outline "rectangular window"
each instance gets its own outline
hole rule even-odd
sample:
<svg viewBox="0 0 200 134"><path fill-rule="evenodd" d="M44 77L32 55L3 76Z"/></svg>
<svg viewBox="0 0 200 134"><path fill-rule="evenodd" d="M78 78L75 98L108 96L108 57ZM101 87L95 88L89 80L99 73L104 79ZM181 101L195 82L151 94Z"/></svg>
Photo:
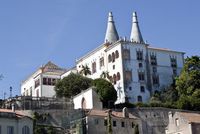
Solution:
<svg viewBox="0 0 200 134"><path fill-rule="evenodd" d="M121 122L121 127L125 127L125 123L123 122Z"/></svg>
<svg viewBox="0 0 200 134"><path fill-rule="evenodd" d="M175 57L170 57L171 67L176 68L177 66L177 61Z"/></svg>
<svg viewBox="0 0 200 134"><path fill-rule="evenodd" d="M32 87L30 87L30 96L32 96Z"/></svg>
<svg viewBox="0 0 200 134"><path fill-rule="evenodd" d="M132 121L131 127L132 126L133 129L135 127L135 125Z"/></svg>
<svg viewBox="0 0 200 134"><path fill-rule="evenodd" d="M144 86L140 86L140 91L144 93L145 91L145 87Z"/></svg>
<svg viewBox="0 0 200 134"><path fill-rule="evenodd" d="M104 119L104 126L107 126L107 119Z"/></svg>
<svg viewBox="0 0 200 134"><path fill-rule="evenodd" d="M125 71L125 80L128 81L132 81L132 71Z"/></svg>
<svg viewBox="0 0 200 134"><path fill-rule="evenodd" d="M51 78L47 78L48 85L51 85Z"/></svg>
<svg viewBox="0 0 200 134"><path fill-rule="evenodd" d="M157 73L157 69L154 65L152 68L152 72L155 73Z"/></svg>
<svg viewBox="0 0 200 134"><path fill-rule="evenodd" d="M101 57L100 60L100 67L104 66L104 57Z"/></svg>
<svg viewBox="0 0 200 134"><path fill-rule="evenodd" d="M143 52L139 50L140 51L136 51L137 56L137 60L143 60Z"/></svg>
<svg viewBox="0 0 200 134"><path fill-rule="evenodd" d="M151 65L157 65L157 59L156 55L150 55L150 61Z"/></svg>
<svg viewBox="0 0 200 134"><path fill-rule="evenodd" d="M130 60L130 50L128 49L124 49L123 52L123 59L128 60Z"/></svg>
<svg viewBox="0 0 200 134"><path fill-rule="evenodd" d="M93 120L95 121L94 124L96 125L100 124L99 123L98 119Z"/></svg>
<svg viewBox="0 0 200 134"><path fill-rule="evenodd" d="M52 85L54 86L56 83L56 79L54 77L52 80Z"/></svg>
<svg viewBox="0 0 200 134"><path fill-rule="evenodd" d="M93 62L92 65L92 73L96 73L96 62Z"/></svg>
<svg viewBox="0 0 200 134"><path fill-rule="evenodd" d="M35 88L37 88L40 84L40 79L37 79L35 82Z"/></svg>
<svg viewBox="0 0 200 134"><path fill-rule="evenodd" d="M138 77L139 81L144 81L145 79L145 77L144 72L138 72Z"/></svg>
<svg viewBox="0 0 200 134"><path fill-rule="evenodd" d="M154 75L152 76L153 84L154 85L158 85L159 83L159 76L158 75Z"/></svg>
<svg viewBox="0 0 200 134"><path fill-rule="evenodd" d="M14 127L12 126L7 126L7 134L14 134Z"/></svg>
<svg viewBox="0 0 200 134"><path fill-rule="evenodd" d="M43 85L47 85L47 78L43 78Z"/></svg>
<svg viewBox="0 0 200 134"><path fill-rule="evenodd" d="M117 126L116 121L113 121L113 127L116 127Z"/></svg>

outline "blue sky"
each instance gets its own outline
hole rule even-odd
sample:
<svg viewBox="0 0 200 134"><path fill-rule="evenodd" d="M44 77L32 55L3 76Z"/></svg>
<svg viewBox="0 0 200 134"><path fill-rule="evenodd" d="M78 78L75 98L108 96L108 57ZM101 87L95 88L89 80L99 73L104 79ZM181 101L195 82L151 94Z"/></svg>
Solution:
<svg viewBox="0 0 200 134"><path fill-rule="evenodd" d="M20 83L40 66L51 60L53 62L62 67L67 68L74 67L76 59L103 43L107 22L107 16L109 11L113 12L114 18L118 32L121 37L130 37L132 11L137 11L140 27L143 37L151 46L165 48L186 52L185 56L198 55L200 54L200 44L198 40L200 37L200 0L168 0L164 1L158 0L129 0L123 1L113 0L107 1L109 0L0 0L0 73L4 74L4 79L0 81L0 98L3 98L3 92L7 92L7 98L9 95L9 87L13 86L13 94L15 95L20 93Z"/></svg>

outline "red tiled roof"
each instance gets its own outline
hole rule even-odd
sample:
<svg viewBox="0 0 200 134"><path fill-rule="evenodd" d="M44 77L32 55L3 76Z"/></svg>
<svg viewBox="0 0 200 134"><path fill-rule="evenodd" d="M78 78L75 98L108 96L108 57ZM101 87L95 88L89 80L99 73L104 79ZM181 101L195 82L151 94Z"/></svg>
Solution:
<svg viewBox="0 0 200 134"><path fill-rule="evenodd" d="M200 114L198 113L190 113L184 112L180 112L179 114L184 117L191 123L200 123Z"/></svg>
<svg viewBox="0 0 200 134"><path fill-rule="evenodd" d="M15 116L21 118L25 116L26 115L22 112L18 110L17 110L14 112L10 109L0 109L0 113L14 113L17 115Z"/></svg>
<svg viewBox="0 0 200 134"><path fill-rule="evenodd" d="M108 114L108 110L97 110L91 109L93 110L89 110L87 114L88 115L99 116L106 117ZM120 118L124 118L123 115L123 113L122 112L112 111L112 116L114 116ZM129 114L129 118L134 118L132 119L136 118L134 119L138 118L136 117L130 113Z"/></svg>

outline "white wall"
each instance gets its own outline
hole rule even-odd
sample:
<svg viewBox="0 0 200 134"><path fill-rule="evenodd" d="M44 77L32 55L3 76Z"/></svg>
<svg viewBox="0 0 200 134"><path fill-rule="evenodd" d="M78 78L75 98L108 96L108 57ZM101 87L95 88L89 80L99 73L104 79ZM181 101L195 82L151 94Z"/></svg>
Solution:
<svg viewBox="0 0 200 134"><path fill-rule="evenodd" d="M86 109L102 109L102 105L99 99L98 98L97 93L96 95L96 91L95 93L91 87L90 89L86 90L81 93L77 95L73 98L74 108L74 109L78 109L82 108L82 102L83 98L85 99L86 103Z"/></svg>
<svg viewBox="0 0 200 134"><path fill-rule="evenodd" d="M183 53L179 52L172 51L168 50L156 49L149 48L149 62L150 60L150 53L155 53L157 58L157 72L159 76L160 89L161 88L165 87L169 85L173 82L173 68L171 67L170 56L176 57L177 61L177 75L179 75L183 66L184 62L184 57ZM153 87L153 91L158 90L159 90L159 88ZM152 75L152 67L150 64L151 73Z"/></svg>
<svg viewBox="0 0 200 134"><path fill-rule="evenodd" d="M68 70L68 71L61 75L61 79L62 79L67 76L71 73L72 73L76 74L77 72L76 68L75 68Z"/></svg>
<svg viewBox="0 0 200 134"><path fill-rule="evenodd" d="M51 97L55 96L56 93L55 92L54 87L56 86L50 85L43 85L43 80L44 76L46 78L51 78L60 79L61 77L59 73L53 72L44 72L43 74L40 68L38 71L29 77L26 81L22 82L21 87L21 96L22 94L23 96L24 92L28 91L28 94L25 93L25 97L26 96L30 96L30 90L32 86L32 95L33 97L37 97L37 94L36 95L37 90L39 91L39 95L38 97ZM39 86L35 88L35 80L36 80L38 79L40 80L40 84Z"/></svg>
<svg viewBox="0 0 200 134"><path fill-rule="evenodd" d="M40 79L40 85L41 83L40 75L42 71L40 70L42 69L39 69L27 79L21 83L21 95L30 96L31 93L30 92L32 87L32 96L36 96L36 91L37 89L40 90L40 86L35 89L35 80ZM28 92L28 94L25 93ZM39 94L41 94L40 92Z"/></svg>
<svg viewBox="0 0 200 134"><path fill-rule="evenodd" d="M48 97L54 97L56 93L55 92L54 87L56 86L50 85L43 85L43 84L42 82L41 89L41 96ZM51 78L60 79L61 76L59 75L57 75L53 73L45 72L47 73L43 73L41 77L43 80L44 76L46 78Z"/></svg>
<svg viewBox="0 0 200 134"><path fill-rule="evenodd" d="M139 44L131 42L129 42L119 41L107 47L106 46L102 46L92 51L77 61L77 65L76 65L78 72L82 69L82 65L87 65L90 69L92 72L92 63L96 61L97 68L97 72L92 74L93 75L87 75L87 77L95 79L95 78L99 78L103 71L108 71L110 76L112 76L118 72L120 73L121 77L121 79L115 84L114 85L115 88L118 93L118 98L116 102L115 101L116 104L125 102L125 97L128 97L129 101L132 102L137 102L137 98L138 96L142 96L143 102L147 102L149 100L150 96L150 91L160 90L161 87L163 87L167 86L172 83L172 79L173 71L172 66L171 68L170 56L172 56L176 57L177 61L177 74L180 74L180 72L183 66L184 61L183 60L183 53L174 51L166 50L156 48L149 48L148 45L144 44ZM149 60L150 62L150 53L153 53L152 52L156 54L157 58L157 73L159 76L159 86L152 86L152 88L148 89L147 80L148 74L150 74L150 84L153 85L152 82L152 66L145 61ZM124 78L124 74L125 70L131 70L132 72L132 81L126 85L125 86L126 81ZM114 60L116 61L114 62L108 62L108 55L111 54L117 50L119 53L119 58ZM122 48L125 49L129 49L130 51L130 60L124 60L122 54L123 53ZM136 51L139 50L143 52L143 58L142 62L137 60ZM145 73L145 80L143 81L139 81L138 75L138 71L141 71ZM104 57L104 67L100 68L99 61L100 57ZM145 88L145 92L141 92L140 87L142 86L146 87ZM138 65L140 63L144 64L143 65L142 69L141 67L140 69ZM121 90L121 94L119 94L119 89ZM128 90L130 89L129 86L133 90ZM147 70L148 67L151 70ZM115 68L112 67L115 66Z"/></svg>
<svg viewBox="0 0 200 134"><path fill-rule="evenodd" d="M31 134L33 134L33 121L30 119L26 117L25 117L21 119L17 118L19 119L13 118L8 118L0 117L0 118L1 134L7 134L7 127L9 126L13 126L14 128L14 134L22 134L22 129L25 125L29 127L30 133Z"/></svg>

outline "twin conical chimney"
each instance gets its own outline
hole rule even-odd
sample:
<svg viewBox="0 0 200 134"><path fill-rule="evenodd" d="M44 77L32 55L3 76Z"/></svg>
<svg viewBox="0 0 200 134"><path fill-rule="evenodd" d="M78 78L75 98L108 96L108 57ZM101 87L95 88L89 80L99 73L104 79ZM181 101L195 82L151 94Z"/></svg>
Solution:
<svg viewBox="0 0 200 134"><path fill-rule="evenodd" d="M114 42L118 40L119 38L116 28L114 22L112 12L109 12L108 21L106 33L105 38L105 42L113 43Z"/></svg>
<svg viewBox="0 0 200 134"><path fill-rule="evenodd" d="M112 12L109 12L107 27L105 38L105 42L107 42L112 43L117 41L118 39L119 41L119 38L115 25L113 18ZM140 30L137 17L137 13L135 12L133 12L132 21L132 28L130 38L131 42L142 43L144 43L141 32L140 31Z"/></svg>
<svg viewBox="0 0 200 134"><path fill-rule="evenodd" d="M142 37L142 33L141 35L140 29L138 24L137 13L135 12L133 12L132 21L132 27L130 39L132 42L143 43L144 42Z"/></svg>

